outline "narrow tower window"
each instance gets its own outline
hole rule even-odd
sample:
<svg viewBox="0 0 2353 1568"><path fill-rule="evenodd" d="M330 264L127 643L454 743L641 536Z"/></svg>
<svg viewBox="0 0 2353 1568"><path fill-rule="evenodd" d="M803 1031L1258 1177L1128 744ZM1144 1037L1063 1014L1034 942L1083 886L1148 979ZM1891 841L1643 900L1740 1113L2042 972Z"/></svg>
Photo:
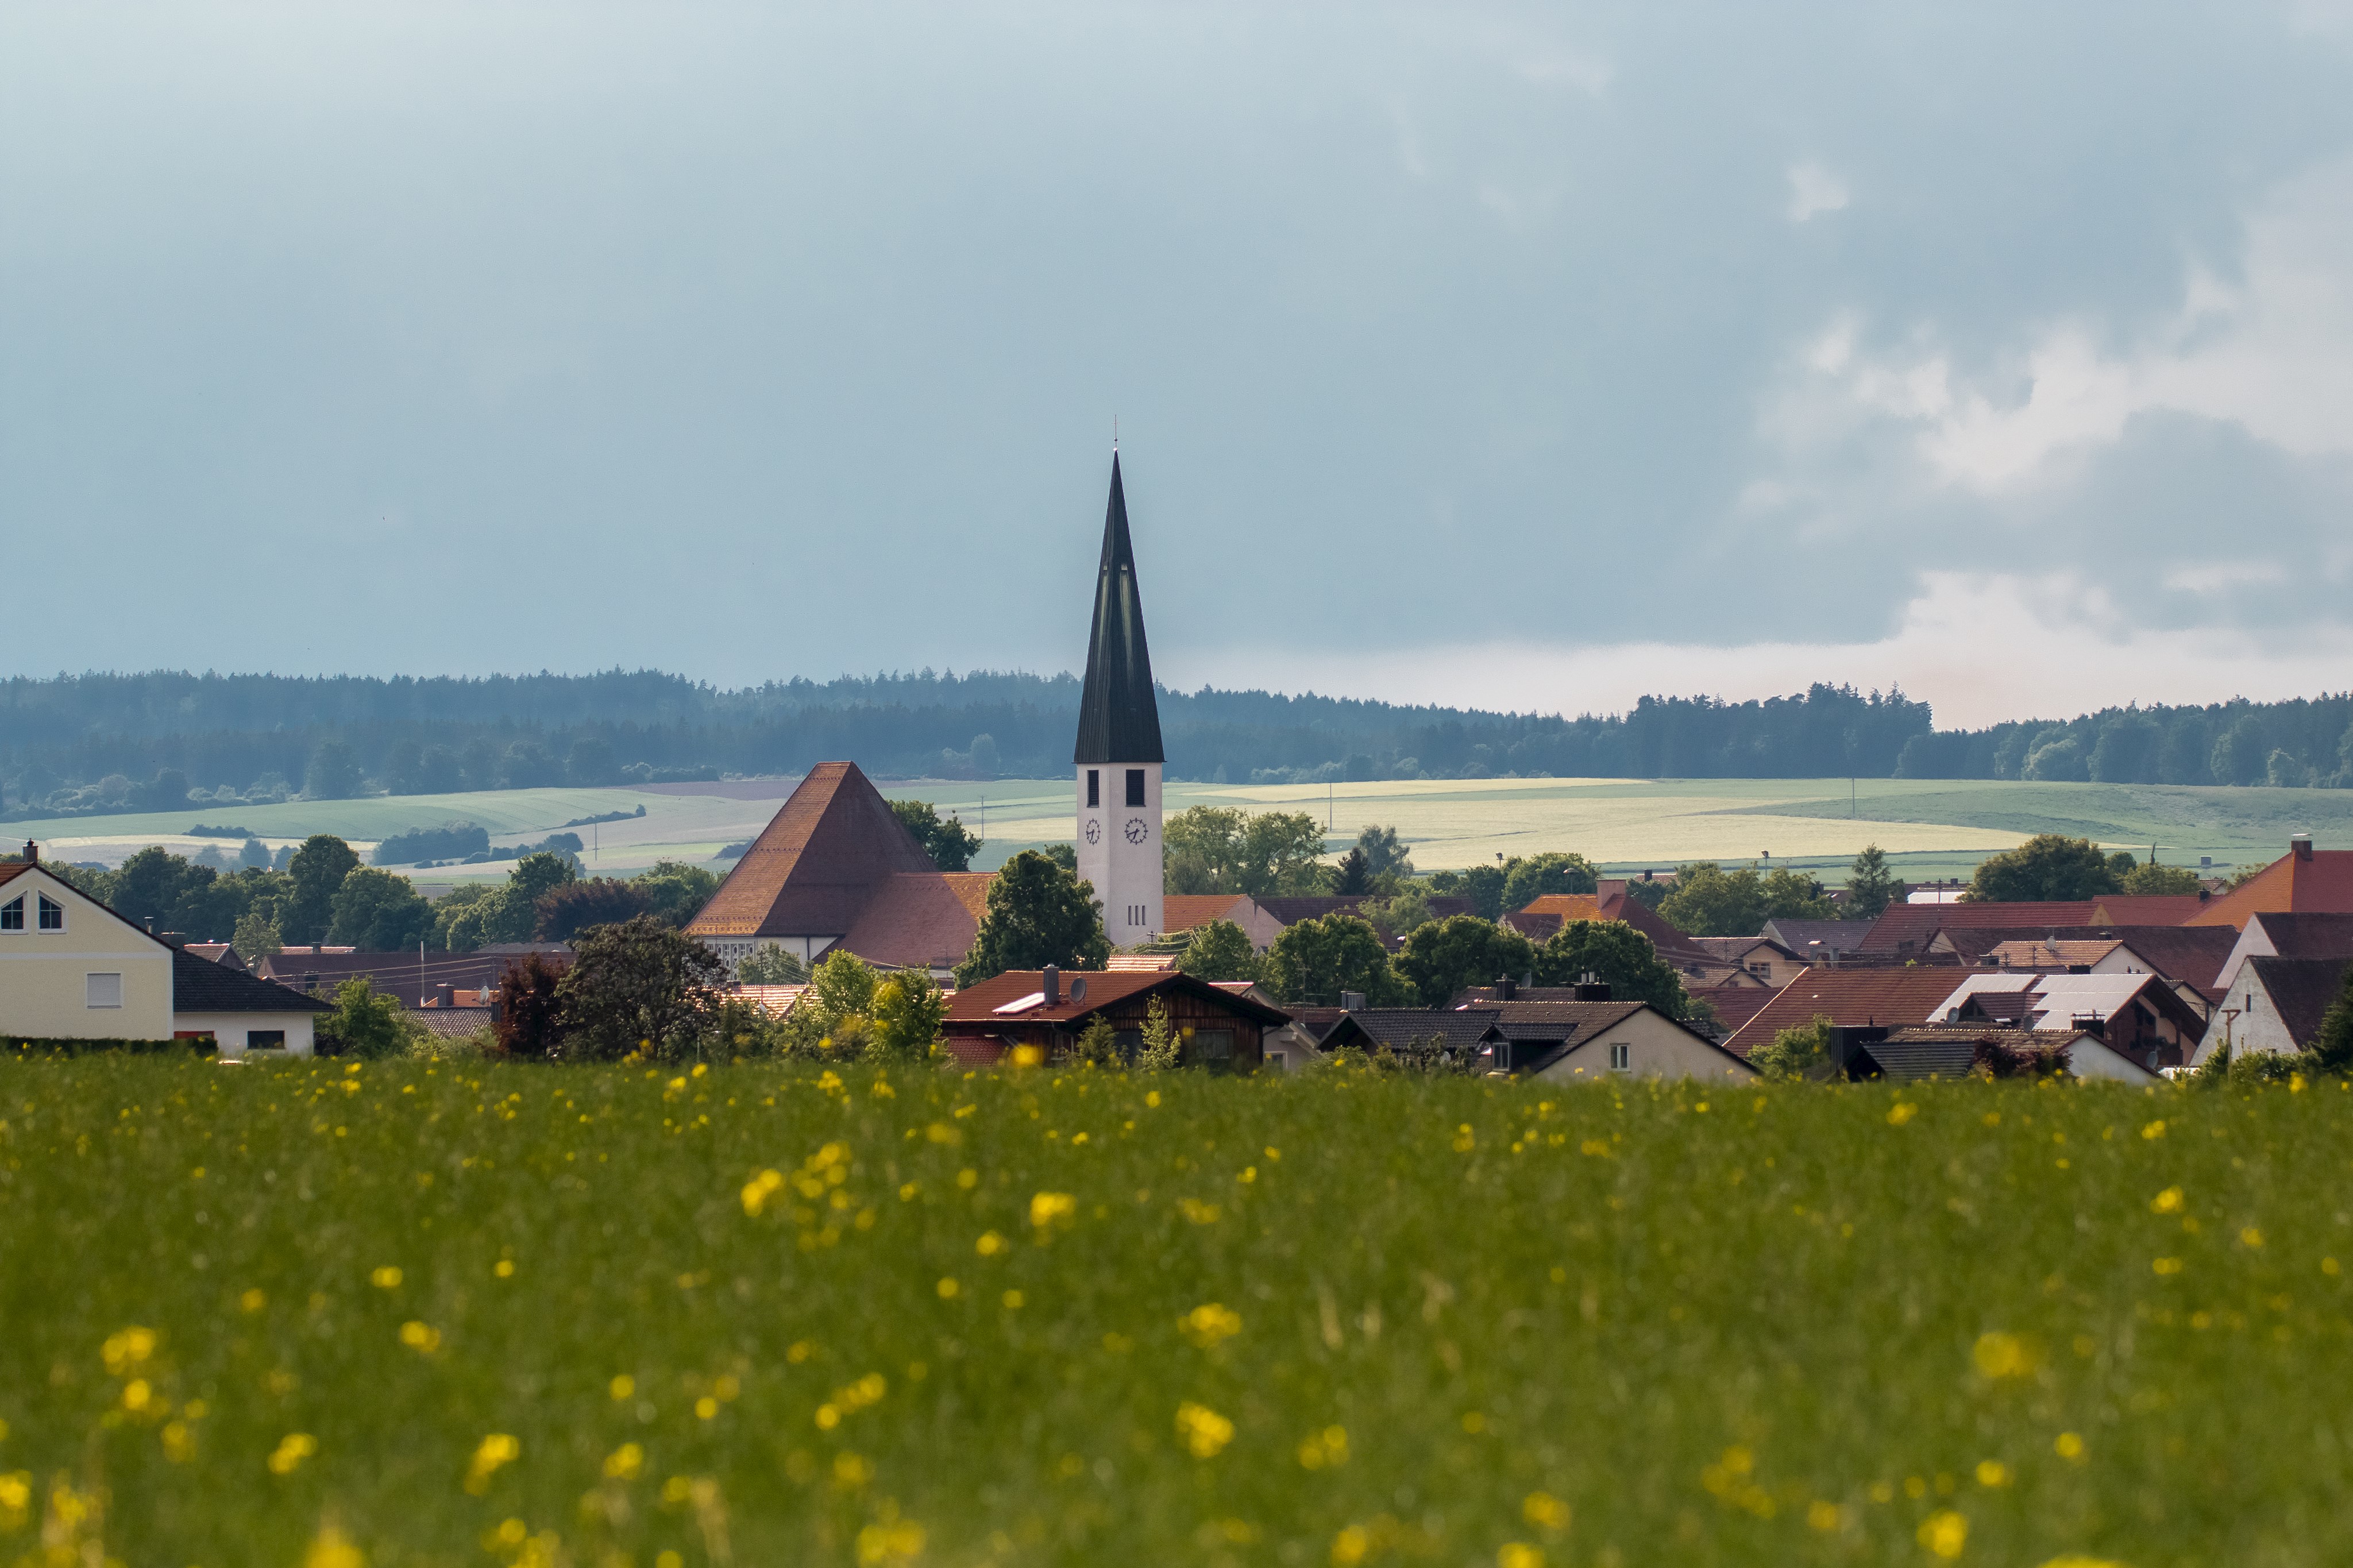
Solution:
<svg viewBox="0 0 2353 1568"><path fill-rule="evenodd" d="M1126 769L1125 782L1126 805L1134 807L1145 805L1145 770L1140 768Z"/></svg>
<svg viewBox="0 0 2353 1568"><path fill-rule="evenodd" d="M1099 769L1088 769L1086 774L1087 797L1086 804L1089 808L1100 807L1101 782Z"/></svg>

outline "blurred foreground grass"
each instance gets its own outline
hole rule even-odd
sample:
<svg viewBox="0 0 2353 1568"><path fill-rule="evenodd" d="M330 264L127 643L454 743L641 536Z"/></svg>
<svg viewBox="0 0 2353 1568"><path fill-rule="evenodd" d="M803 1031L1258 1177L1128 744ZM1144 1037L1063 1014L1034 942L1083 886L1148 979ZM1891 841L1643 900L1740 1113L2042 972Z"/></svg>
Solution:
<svg viewBox="0 0 2353 1568"><path fill-rule="evenodd" d="M877 1563L1930 1563L2317 1564L2353 1562L2348 1298L2353 1098L2335 1088L2244 1096L1959 1084L1911 1092L1030 1075L383 1066L90 1060L0 1068L0 1562L192 1565Z"/></svg>

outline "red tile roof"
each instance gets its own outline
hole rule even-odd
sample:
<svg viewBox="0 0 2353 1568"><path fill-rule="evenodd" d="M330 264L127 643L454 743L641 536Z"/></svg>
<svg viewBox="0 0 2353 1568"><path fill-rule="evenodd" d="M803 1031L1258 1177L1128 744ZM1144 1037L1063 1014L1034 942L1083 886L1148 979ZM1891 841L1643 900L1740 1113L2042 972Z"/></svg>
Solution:
<svg viewBox="0 0 2353 1568"><path fill-rule="evenodd" d="M1729 985L1712 987L1686 987L1686 994L1695 1000L1707 1002L1714 1010L1727 1034L1736 1031L1767 1005L1778 994L1767 987L1749 985Z"/></svg>
<svg viewBox="0 0 2353 1568"><path fill-rule="evenodd" d="M2094 905L2090 900L2036 902L1974 902L1935 904L1893 904L1873 922L1854 951L1862 952L1896 952L1911 942L1911 952L1924 952L1938 930L2031 931L2085 926L2092 923Z"/></svg>
<svg viewBox="0 0 2353 1568"><path fill-rule="evenodd" d="M2353 850L2312 850L2306 856L2290 852L2234 890L2214 898L2185 923L2195 925L2225 925L2241 930L2253 913L2353 913Z"/></svg>
<svg viewBox="0 0 2353 1568"><path fill-rule="evenodd" d="M894 873L876 886L839 945L870 962L905 968L953 965L970 952L979 922L948 875L928 871ZM987 881L968 875L963 879Z"/></svg>
<svg viewBox="0 0 2353 1568"><path fill-rule="evenodd" d="M2174 926L2183 924L2202 911L2211 899L2202 894L2179 895L2107 895L2094 900L2094 922L2105 925Z"/></svg>
<svg viewBox="0 0 2353 1568"><path fill-rule="evenodd" d="M1745 1056L1754 1046L1770 1041L1780 1029L1805 1027L1818 1016L1828 1016L1832 1024L1907 1026L1926 1023L1932 1011L1956 989L1956 973L1947 966L1898 968L1813 967L1777 993L1725 1041L1727 1047Z"/></svg>

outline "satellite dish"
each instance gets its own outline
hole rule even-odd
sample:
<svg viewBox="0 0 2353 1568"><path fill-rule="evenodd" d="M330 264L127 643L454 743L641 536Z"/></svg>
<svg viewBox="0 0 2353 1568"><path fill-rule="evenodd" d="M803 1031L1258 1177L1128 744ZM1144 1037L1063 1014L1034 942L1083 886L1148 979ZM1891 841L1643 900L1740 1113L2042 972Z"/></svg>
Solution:
<svg viewBox="0 0 2353 1568"><path fill-rule="evenodd" d="M1087 988L1085 980L1082 978L1073 978L1070 989L1070 1000L1073 1005L1084 1002Z"/></svg>

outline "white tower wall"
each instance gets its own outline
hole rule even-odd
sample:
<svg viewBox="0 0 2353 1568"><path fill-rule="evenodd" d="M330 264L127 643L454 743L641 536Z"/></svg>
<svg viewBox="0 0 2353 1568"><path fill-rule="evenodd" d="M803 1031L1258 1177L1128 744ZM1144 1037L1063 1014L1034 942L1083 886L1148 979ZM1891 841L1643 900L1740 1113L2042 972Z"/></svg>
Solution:
<svg viewBox="0 0 2353 1568"><path fill-rule="evenodd" d="M1161 763L1081 764L1076 771L1076 853L1079 879L1092 885L1110 942L1114 948L1129 947L1152 940L1164 931ZM1144 805L1128 805L1127 779L1132 771L1142 773ZM1097 775L1096 804L1089 805L1090 773Z"/></svg>

